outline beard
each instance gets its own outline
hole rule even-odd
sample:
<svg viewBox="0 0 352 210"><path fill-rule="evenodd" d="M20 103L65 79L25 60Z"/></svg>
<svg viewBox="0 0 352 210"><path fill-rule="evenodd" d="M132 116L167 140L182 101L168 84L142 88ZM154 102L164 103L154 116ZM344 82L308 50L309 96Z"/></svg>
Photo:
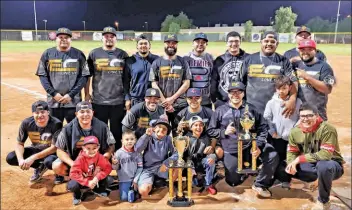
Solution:
<svg viewBox="0 0 352 210"><path fill-rule="evenodd" d="M309 58L310 59L303 59L302 55L301 58L304 63L309 63L313 61L314 60L314 56Z"/></svg>
<svg viewBox="0 0 352 210"><path fill-rule="evenodd" d="M164 49L165 53L169 56L174 56L176 54L177 50L177 48L171 47L167 47L165 48Z"/></svg>

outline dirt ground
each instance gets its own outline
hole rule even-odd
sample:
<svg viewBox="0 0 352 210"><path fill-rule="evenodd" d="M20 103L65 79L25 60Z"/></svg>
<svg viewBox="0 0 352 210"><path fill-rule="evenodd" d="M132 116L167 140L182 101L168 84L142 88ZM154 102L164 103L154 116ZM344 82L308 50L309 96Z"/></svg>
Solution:
<svg viewBox="0 0 352 210"><path fill-rule="evenodd" d="M21 53L22 61L18 62L13 54L1 54L1 209L126 209L171 209L166 205L167 199L167 189L160 189L147 200L139 201L133 204L119 202L116 190L110 196L110 201L98 198L91 202L84 202L76 207L72 207L72 194L67 192L65 184L54 186L53 181L54 176L51 171L46 172L42 181L36 184L29 184L29 178L34 170L23 171L16 167L9 166L6 162L6 155L14 149L19 125L22 120L31 115L30 105L45 93L35 73L40 55ZM190 209L310 209L318 192L309 193L302 191L303 183L295 181L291 190L287 191L277 187L272 189L273 195L272 199L258 199L250 189L252 179L248 179L243 185L233 188L229 187L222 180L217 186L219 193L214 196L205 194L194 197L195 203ZM328 55L329 63L333 66L338 82L329 98L328 111L329 122L337 127L341 151L347 162L344 176L340 179L335 181L333 185L350 189L351 185L351 56L332 56ZM339 206L337 209L346 209L338 199L332 197L332 202Z"/></svg>

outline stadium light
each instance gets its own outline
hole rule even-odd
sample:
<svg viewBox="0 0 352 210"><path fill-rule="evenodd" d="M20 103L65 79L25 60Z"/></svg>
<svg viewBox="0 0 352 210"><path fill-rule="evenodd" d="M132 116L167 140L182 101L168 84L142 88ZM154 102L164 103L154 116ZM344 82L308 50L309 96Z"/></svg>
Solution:
<svg viewBox="0 0 352 210"><path fill-rule="evenodd" d="M148 22L145 22L146 27L146 31L148 31Z"/></svg>
<svg viewBox="0 0 352 210"><path fill-rule="evenodd" d="M117 32L118 30L118 28L119 22L115 21L115 24L114 22Z"/></svg>
<svg viewBox="0 0 352 210"><path fill-rule="evenodd" d="M38 41L37 26L36 10L36 7L35 0L33 1L34 9L34 15L35 23L35 27L36 41Z"/></svg>
<svg viewBox="0 0 352 210"><path fill-rule="evenodd" d="M339 0L338 7L337 15L335 29L334 44L336 44L337 32L339 19L340 13L339 15L340 7L340 2L342 1Z"/></svg>
<svg viewBox="0 0 352 210"><path fill-rule="evenodd" d="M83 25L84 31L86 30L86 25L85 27L86 21L82 21Z"/></svg>

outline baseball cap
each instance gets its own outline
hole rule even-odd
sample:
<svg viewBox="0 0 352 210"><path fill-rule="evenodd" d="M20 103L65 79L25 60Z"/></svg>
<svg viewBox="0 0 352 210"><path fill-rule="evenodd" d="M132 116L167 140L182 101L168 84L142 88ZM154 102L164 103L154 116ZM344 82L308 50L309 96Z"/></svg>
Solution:
<svg viewBox="0 0 352 210"><path fill-rule="evenodd" d="M241 82L231 82L228 88L228 91L235 90L235 89L244 91L245 89L245 85Z"/></svg>
<svg viewBox="0 0 352 210"><path fill-rule="evenodd" d="M99 145L99 141L97 137L93 136L87 136L84 138L83 145L91 144L95 144Z"/></svg>
<svg viewBox="0 0 352 210"><path fill-rule="evenodd" d="M196 88L190 88L187 90L186 97L197 97L201 96L201 92L200 89Z"/></svg>
<svg viewBox="0 0 352 210"><path fill-rule="evenodd" d="M192 127L193 124L197 122L203 122L204 125L203 119L199 116L194 116L190 118L189 123L189 127Z"/></svg>
<svg viewBox="0 0 352 210"><path fill-rule="evenodd" d="M203 33L198 33L196 34L195 35L195 36L193 40L193 41L199 39L203 39L207 42L208 42L207 35Z"/></svg>
<svg viewBox="0 0 352 210"><path fill-rule="evenodd" d="M80 111L81 110L91 109L92 111L92 105L91 103L86 101L83 101L79 103L76 105L76 112Z"/></svg>
<svg viewBox="0 0 352 210"><path fill-rule="evenodd" d="M49 110L47 102L39 100L39 101L34 102L32 105L32 112L40 111L43 110L47 110L47 111Z"/></svg>
<svg viewBox="0 0 352 210"><path fill-rule="evenodd" d="M56 37L60 35L60 34L64 34L69 36L72 37L72 33L68 28L62 27L63 28L59 28L56 32Z"/></svg>
<svg viewBox="0 0 352 210"><path fill-rule="evenodd" d="M116 36L116 32L117 33L115 29L116 28L110 27L112 26L108 26L104 28L102 34L103 35L108 33L112 34Z"/></svg>
<svg viewBox="0 0 352 210"><path fill-rule="evenodd" d="M316 44L314 40L309 39L305 39L299 42L298 49L307 48L312 48L316 49Z"/></svg>
<svg viewBox="0 0 352 210"><path fill-rule="evenodd" d="M171 131L171 127L167 119L166 119L162 117L159 118L159 119L154 122L152 126L154 127L160 124L166 126L168 130L167 133L167 135L169 135Z"/></svg>
<svg viewBox="0 0 352 210"><path fill-rule="evenodd" d="M278 34L276 32L272 31L267 31L263 33L261 39L262 40L266 38L270 35L271 37L277 41L278 39Z"/></svg>
<svg viewBox="0 0 352 210"><path fill-rule="evenodd" d="M147 89L145 96L146 97L156 97L160 98L160 94L159 90L158 90L154 88L151 88Z"/></svg>
<svg viewBox="0 0 352 210"><path fill-rule="evenodd" d="M164 37L164 42L166 42L173 41L178 42L178 39L176 34L169 34Z"/></svg>
<svg viewBox="0 0 352 210"><path fill-rule="evenodd" d="M305 26L300 26L302 27L297 28L296 35L297 35L302 32L306 32L310 34L311 34L310 29L309 28Z"/></svg>

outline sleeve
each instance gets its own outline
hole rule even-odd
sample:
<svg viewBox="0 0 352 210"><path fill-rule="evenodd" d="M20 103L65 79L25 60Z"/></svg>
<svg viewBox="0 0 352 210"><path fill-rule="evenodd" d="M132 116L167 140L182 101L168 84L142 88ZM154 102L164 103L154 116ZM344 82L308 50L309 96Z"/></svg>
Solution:
<svg viewBox="0 0 352 210"><path fill-rule="evenodd" d="M57 140L57 138L59 134L62 129L62 122L59 122L55 124L52 130L52 135L53 133L52 138L52 143L54 146Z"/></svg>
<svg viewBox="0 0 352 210"><path fill-rule="evenodd" d="M121 123L122 123L122 125L131 130L135 130L136 128L135 123L136 125L136 118L134 113L134 109L132 108L130 112L127 112Z"/></svg>
<svg viewBox="0 0 352 210"><path fill-rule="evenodd" d="M77 158L74 162L72 168L71 166L69 177L73 180L77 181L80 185L84 186L88 186L88 184L89 180L83 176L82 166L84 161L81 161L81 158Z"/></svg>
<svg viewBox="0 0 352 210"><path fill-rule="evenodd" d="M153 139L151 138L153 137L146 134L142 134L144 135L140 137L137 142L135 146L135 152L136 150L139 154L140 153L146 149L150 140Z"/></svg>
<svg viewBox="0 0 352 210"><path fill-rule="evenodd" d="M18 142L25 143L25 142L27 139L28 138L27 125L26 121L22 121L21 125L20 126L18 135L17 140Z"/></svg>
<svg viewBox="0 0 352 210"><path fill-rule="evenodd" d="M334 85L336 84L336 79L334 75L334 73L330 65L326 63L322 69L320 73L320 77L319 80L324 82L331 90L333 86Z"/></svg>
<svg viewBox="0 0 352 210"><path fill-rule="evenodd" d="M278 131L276 131L276 127L275 124L271 121L273 121L273 113L271 105L272 107L272 102L270 99L266 105L265 110L263 116L265 120L266 120L269 127L269 130L268 131L270 135L272 135Z"/></svg>
<svg viewBox="0 0 352 210"><path fill-rule="evenodd" d="M91 75L90 72L87 62L86 57L83 52L81 52L80 57L80 69L79 69L82 76L85 77L89 77Z"/></svg>
<svg viewBox="0 0 352 210"><path fill-rule="evenodd" d="M94 51L90 52L88 56L87 63L90 74L90 76L94 76L95 73L95 69L93 57L93 52Z"/></svg>
<svg viewBox="0 0 352 210"><path fill-rule="evenodd" d="M291 163L293 161L299 156L300 152L300 150L298 146L295 141L294 132L293 134L292 129L289 135L289 140L287 150L287 164Z"/></svg>
<svg viewBox="0 0 352 210"><path fill-rule="evenodd" d="M238 77L237 81L243 82L242 83L246 86L247 86L248 72L250 57L252 56L247 56L244 60L238 75Z"/></svg>
<svg viewBox="0 0 352 210"><path fill-rule="evenodd" d="M104 179L105 178L111 173L112 169L112 167L109 161L105 158L104 157L103 155L99 154L99 158L98 165L101 169L99 173L96 174L96 178L97 177L99 181Z"/></svg>
<svg viewBox="0 0 352 210"><path fill-rule="evenodd" d="M289 52L291 51L287 51L282 55L289 60L290 59L290 55Z"/></svg>
<svg viewBox="0 0 352 210"><path fill-rule="evenodd" d="M266 122L266 121L261 114L255 111L254 110L255 116L255 126L257 134L257 140L256 140L258 148L262 149L260 150L262 151L266 143L266 141L268 133L268 126Z"/></svg>
<svg viewBox="0 0 352 210"><path fill-rule="evenodd" d="M67 148L66 141L67 143L67 138L65 130L65 128L63 128L59 134L57 140L55 144L56 147L60 149L65 151Z"/></svg>
<svg viewBox="0 0 352 210"><path fill-rule="evenodd" d="M149 77L149 81L151 82L155 82L159 81L159 66L157 65L158 59L156 61L155 59L151 66Z"/></svg>
<svg viewBox="0 0 352 210"><path fill-rule="evenodd" d="M142 172L143 168L143 159L141 155L142 154L138 154L136 157L137 161L137 170L135 174L133 182L137 183Z"/></svg>
<svg viewBox="0 0 352 210"><path fill-rule="evenodd" d="M132 57L128 58L127 57L126 62L124 68L124 84L125 96L125 100L129 100L131 99L130 92L130 84L132 79L131 72L131 63Z"/></svg>
<svg viewBox="0 0 352 210"><path fill-rule="evenodd" d="M223 63L224 62L222 58L220 57L219 57L214 61L213 68L211 73L211 77L210 86L211 84L210 93L210 97L212 102L215 103L219 93L218 92L218 87L220 78L219 75L218 70L219 72L219 68Z"/></svg>
<svg viewBox="0 0 352 210"><path fill-rule="evenodd" d="M184 81L185 80L191 80L192 78L192 76L190 68L188 62L187 63L186 59L182 58L183 60L183 66L185 70L183 76L182 80Z"/></svg>
<svg viewBox="0 0 352 210"><path fill-rule="evenodd" d="M332 157L335 150L335 144L336 146L338 141L337 138L337 133L336 129L331 129L325 128L321 136L322 137L321 142L319 149L319 151L315 153L311 153L305 154L299 156L299 162L301 163L308 162L313 163L322 160L331 160Z"/></svg>
<svg viewBox="0 0 352 210"><path fill-rule="evenodd" d="M40 60L38 66L36 74L38 76L43 76L48 77L48 73L47 64L48 60L47 53L47 49L42 55Z"/></svg>
<svg viewBox="0 0 352 210"><path fill-rule="evenodd" d="M209 125L208 126L207 133L209 137L218 139L221 138L225 138L225 129L220 129L219 121L221 120L219 112L219 110L216 110L212 115L210 119Z"/></svg>
<svg viewBox="0 0 352 210"><path fill-rule="evenodd" d="M112 133L108 128L107 131L107 137L106 141L108 145L112 145L116 143L116 141ZM117 149L116 147L115 149Z"/></svg>
<svg viewBox="0 0 352 210"><path fill-rule="evenodd" d="M50 82L48 77L46 76L39 76L40 80L41 83L45 91L53 97L58 93L53 87Z"/></svg>
<svg viewBox="0 0 352 210"><path fill-rule="evenodd" d="M292 82L294 82L298 81L298 80L293 69L292 65L289 60L290 59L288 59L284 57L283 60L283 70L282 74L289 77Z"/></svg>
<svg viewBox="0 0 352 210"><path fill-rule="evenodd" d="M317 55L318 59L323 61L327 62L327 60L326 56L322 51L318 50Z"/></svg>

